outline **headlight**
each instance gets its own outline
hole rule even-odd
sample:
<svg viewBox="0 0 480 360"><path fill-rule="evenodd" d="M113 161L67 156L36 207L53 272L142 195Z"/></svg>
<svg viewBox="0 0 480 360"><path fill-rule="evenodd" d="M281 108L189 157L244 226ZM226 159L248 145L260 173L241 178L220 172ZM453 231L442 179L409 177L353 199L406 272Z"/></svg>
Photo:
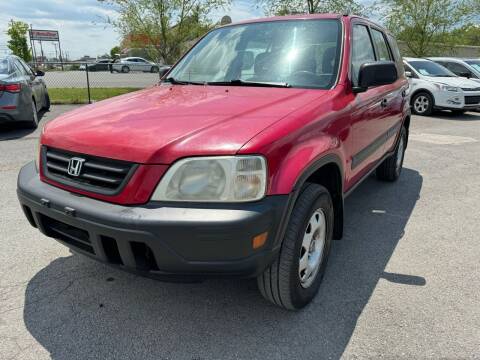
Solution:
<svg viewBox="0 0 480 360"><path fill-rule="evenodd" d="M460 90L460 88L458 87L451 86L444 84L439 83L435 83L435 86L439 89L443 91L455 92L459 92Z"/></svg>
<svg viewBox="0 0 480 360"><path fill-rule="evenodd" d="M210 157L188 158L179 161L170 168L160 182L152 196L152 200L163 201L221 202L243 202L259 200L265 195L267 171L265 158L259 156L224 156L220 157Z"/></svg>

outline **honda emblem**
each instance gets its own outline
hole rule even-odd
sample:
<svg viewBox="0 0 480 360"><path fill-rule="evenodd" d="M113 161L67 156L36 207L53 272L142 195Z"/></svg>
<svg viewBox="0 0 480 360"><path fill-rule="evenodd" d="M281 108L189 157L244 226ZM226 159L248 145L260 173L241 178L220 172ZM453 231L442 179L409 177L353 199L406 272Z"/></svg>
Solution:
<svg viewBox="0 0 480 360"><path fill-rule="evenodd" d="M69 160L68 167L67 171L69 175L76 177L78 177L80 175L85 159L74 157Z"/></svg>

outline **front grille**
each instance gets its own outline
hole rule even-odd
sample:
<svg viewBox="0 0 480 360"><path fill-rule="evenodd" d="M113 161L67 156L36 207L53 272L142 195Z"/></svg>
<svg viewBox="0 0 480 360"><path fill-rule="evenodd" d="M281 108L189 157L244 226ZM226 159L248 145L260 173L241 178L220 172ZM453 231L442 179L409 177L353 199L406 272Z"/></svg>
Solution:
<svg viewBox="0 0 480 360"><path fill-rule="evenodd" d="M108 195L113 195L119 192L128 181L135 170L136 165L131 163L88 155L78 154L44 146L42 149L42 161L44 173L46 177L62 184L88 191ZM69 173L69 164L72 158L80 159L82 163L78 174L73 174Z"/></svg>
<svg viewBox="0 0 480 360"><path fill-rule="evenodd" d="M480 104L480 96L466 96L465 99L465 104L468 105L473 105Z"/></svg>
<svg viewBox="0 0 480 360"><path fill-rule="evenodd" d="M476 88L462 88L463 91L467 92L476 91L480 91L480 87Z"/></svg>

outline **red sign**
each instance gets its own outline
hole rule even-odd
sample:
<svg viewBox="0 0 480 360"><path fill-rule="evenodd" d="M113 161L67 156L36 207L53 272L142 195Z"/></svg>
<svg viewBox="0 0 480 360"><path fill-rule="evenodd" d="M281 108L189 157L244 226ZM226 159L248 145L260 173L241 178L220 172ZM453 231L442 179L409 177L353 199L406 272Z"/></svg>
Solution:
<svg viewBox="0 0 480 360"><path fill-rule="evenodd" d="M47 41L59 41L59 35L58 31L48 30L35 30L31 29L33 30L29 30L30 39L32 40Z"/></svg>

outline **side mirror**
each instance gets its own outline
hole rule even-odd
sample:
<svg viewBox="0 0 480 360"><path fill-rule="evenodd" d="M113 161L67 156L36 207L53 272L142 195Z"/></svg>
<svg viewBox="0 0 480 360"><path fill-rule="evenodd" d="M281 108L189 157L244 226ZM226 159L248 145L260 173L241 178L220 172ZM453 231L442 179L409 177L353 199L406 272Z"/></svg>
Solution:
<svg viewBox="0 0 480 360"><path fill-rule="evenodd" d="M43 71L39 70L38 69L35 73L35 76L39 77L43 77L45 74Z"/></svg>
<svg viewBox="0 0 480 360"><path fill-rule="evenodd" d="M405 76L408 78L413 78L412 72L410 71L405 71Z"/></svg>
<svg viewBox="0 0 480 360"><path fill-rule="evenodd" d="M162 78L170 71L171 67L170 66L167 66L160 68L159 73L160 78Z"/></svg>
<svg viewBox="0 0 480 360"><path fill-rule="evenodd" d="M396 66L394 62L390 61L377 61L379 62L365 63L360 66L358 86L354 87L353 90L355 93L364 92L370 87L385 85L394 83L398 78L398 74Z"/></svg>
<svg viewBox="0 0 480 360"><path fill-rule="evenodd" d="M468 79L472 78L471 77L471 73L467 72L462 73L458 74L458 76L467 78Z"/></svg>

